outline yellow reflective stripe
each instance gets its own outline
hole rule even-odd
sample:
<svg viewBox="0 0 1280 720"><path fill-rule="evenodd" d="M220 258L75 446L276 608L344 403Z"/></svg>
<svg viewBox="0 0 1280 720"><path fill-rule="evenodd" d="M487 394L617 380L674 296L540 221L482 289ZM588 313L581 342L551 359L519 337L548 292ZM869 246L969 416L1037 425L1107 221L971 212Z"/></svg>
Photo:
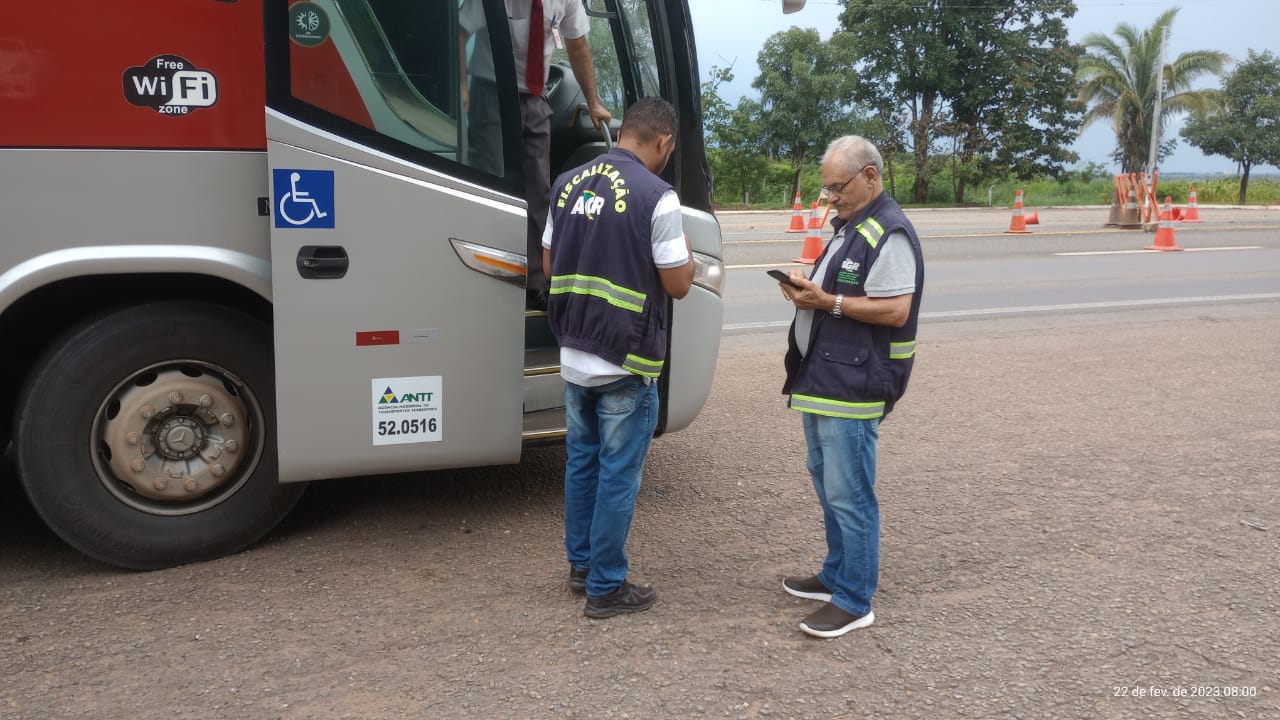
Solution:
<svg viewBox="0 0 1280 720"><path fill-rule="evenodd" d="M634 354L628 353L621 367L636 374L647 377L656 377L660 376L664 365L664 360L651 360Z"/></svg>
<svg viewBox="0 0 1280 720"><path fill-rule="evenodd" d="M916 341L913 339L908 341L894 342L890 342L890 359L895 360L908 359L914 357Z"/></svg>
<svg viewBox="0 0 1280 720"><path fill-rule="evenodd" d="M636 312L642 312L647 294L618 285L600 277L581 275L558 275L551 278L550 294L571 293L594 296L605 300L615 306Z"/></svg>
<svg viewBox="0 0 1280 720"><path fill-rule="evenodd" d="M884 416L884 401L868 402L851 402L798 394L791 394L791 407L798 411L827 416L854 419L874 419Z"/></svg>
<svg viewBox="0 0 1280 720"><path fill-rule="evenodd" d="M884 234L883 227L873 218L869 217L857 225L856 229L866 240L873 249L877 247L880 240Z"/></svg>

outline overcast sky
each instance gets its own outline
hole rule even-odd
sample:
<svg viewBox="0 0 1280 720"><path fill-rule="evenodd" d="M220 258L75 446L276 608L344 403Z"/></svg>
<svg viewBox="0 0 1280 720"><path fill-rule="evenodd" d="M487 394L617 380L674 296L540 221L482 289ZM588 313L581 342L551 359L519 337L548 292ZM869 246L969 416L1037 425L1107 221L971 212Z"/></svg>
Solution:
<svg viewBox="0 0 1280 720"><path fill-rule="evenodd" d="M1071 40L1077 42L1092 32L1112 34L1117 23L1126 22L1140 29L1149 28L1158 15L1174 5L1181 8L1171 27L1167 55L1170 59L1188 50L1220 50L1237 59L1244 59L1249 49L1280 54L1280 0L1077 0L1077 14L1067 21ZM809 0L801 12L783 16L780 0L689 0L698 48L699 67L705 82L710 67L733 65L737 80L722 92L731 103L742 95L759 96L750 84L759 73L755 60L766 38L788 27L816 28L825 40L836 30L842 5L835 0ZM1178 137L1178 150L1160 166L1164 172L1216 173L1234 172L1236 164L1219 156L1207 157ZM1114 147L1114 135L1106 124L1099 123L1090 127L1073 147L1080 154L1082 162L1099 162L1116 171L1107 155ZM1178 118L1164 131L1164 137L1176 137L1182 121ZM1218 87L1217 77L1201 82L1203 87ZM1276 172L1276 168L1264 167L1261 172Z"/></svg>

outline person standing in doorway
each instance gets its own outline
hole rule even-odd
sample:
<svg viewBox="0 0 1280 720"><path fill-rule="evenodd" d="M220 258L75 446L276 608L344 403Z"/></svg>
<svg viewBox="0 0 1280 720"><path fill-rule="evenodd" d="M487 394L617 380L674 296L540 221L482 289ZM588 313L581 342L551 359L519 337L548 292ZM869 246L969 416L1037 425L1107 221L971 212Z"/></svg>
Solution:
<svg viewBox="0 0 1280 720"><path fill-rule="evenodd" d="M882 157L873 144L859 136L844 136L831 143L822 160L823 192L835 210L834 234L815 263L812 277L792 269L789 283L779 283L783 294L796 308L785 359L786 378L783 390L791 408L800 412L807 448L807 466L823 512L827 549L826 559L816 575L785 577L784 590L793 596L824 601L824 605L803 619L799 629L810 635L828 639L873 624L872 599L877 587L879 570L880 517L875 490L876 458L880 423L904 394L914 362L918 316L924 281L924 264L919 238L900 206L882 190Z"/></svg>
<svg viewBox="0 0 1280 720"><path fill-rule="evenodd" d="M548 280L541 262L541 240L547 216L550 191L551 106L544 93L554 47L566 49L573 72L587 102L588 111L597 128L607 124L613 117L598 98L591 50L587 38L589 19L581 0L505 0L520 100L523 133L525 197L528 205L527 240L527 305L539 309L545 309ZM497 89L482 0L465 0L459 11L463 104L469 118L469 164L495 174L502 173L501 139ZM470 37L479 33L471 63L467 62L466 45Z"/></svg>
<svg viewBox="0 0 1280 720"><path fill-rule="evenodd" d="M658 418L657 382L666 361L669 299L685 297L695 276L691 250L683 231L680 203L672 187L660 177L674 150L678 117L670 103L659 98L643 98L627 109L615 149L559 176L553 185L552 208L542 240L544 265L550 269L549 321L560 349L566 408L565 537L570 587L587 592L584 614L593 619L646 610L657 600L654 588L630 583L625 551L643 468Z"/></svg>

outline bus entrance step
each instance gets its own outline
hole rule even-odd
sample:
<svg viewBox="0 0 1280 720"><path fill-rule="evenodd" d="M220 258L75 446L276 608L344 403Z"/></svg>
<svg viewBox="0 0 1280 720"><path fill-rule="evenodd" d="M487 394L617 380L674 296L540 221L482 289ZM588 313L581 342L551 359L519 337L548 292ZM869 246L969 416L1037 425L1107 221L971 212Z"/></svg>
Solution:
<svg viewBox="0 0 1280 720"><path fill-rule="evenodd" d="M545 375L559 375L560 369L559 347L549 346L529 348L524 351L523 375L527 378Z"/></svg>
<svg viewBox="0 0 1280 720"><path fill-rule="evenodd" d="M551 409L564 409L564 384L562 378L557 374L525 376L523 383L523 406L525 414Z"/></svg>
<svg viewBox="0 0 1280 720"><path fill-rule="evenodd" d="M555 347L556 343L549 324L546 311L526 310L524 318L525 341L523 346L527 349L543 347Z"/></svg>
<svg viewBox="0 0 1280 720"><path fill-rule="evenodd" d="M562 441L566 434L566 428L565 417L563 408L526 413L523 418L523 427L522 438L525 445Z"/></svg>

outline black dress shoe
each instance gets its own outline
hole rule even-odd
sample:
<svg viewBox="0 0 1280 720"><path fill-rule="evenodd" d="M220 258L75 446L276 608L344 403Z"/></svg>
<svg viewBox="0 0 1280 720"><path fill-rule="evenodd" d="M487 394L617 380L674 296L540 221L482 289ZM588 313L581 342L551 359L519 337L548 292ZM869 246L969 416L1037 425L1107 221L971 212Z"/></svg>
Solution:
<svg viewBox="0 0 1280 720"><path fill-rule="evenodd" d="M526 309L535 310L546 311L548 307L548 293L546 290L530 289L526 289Z"/></svg>

